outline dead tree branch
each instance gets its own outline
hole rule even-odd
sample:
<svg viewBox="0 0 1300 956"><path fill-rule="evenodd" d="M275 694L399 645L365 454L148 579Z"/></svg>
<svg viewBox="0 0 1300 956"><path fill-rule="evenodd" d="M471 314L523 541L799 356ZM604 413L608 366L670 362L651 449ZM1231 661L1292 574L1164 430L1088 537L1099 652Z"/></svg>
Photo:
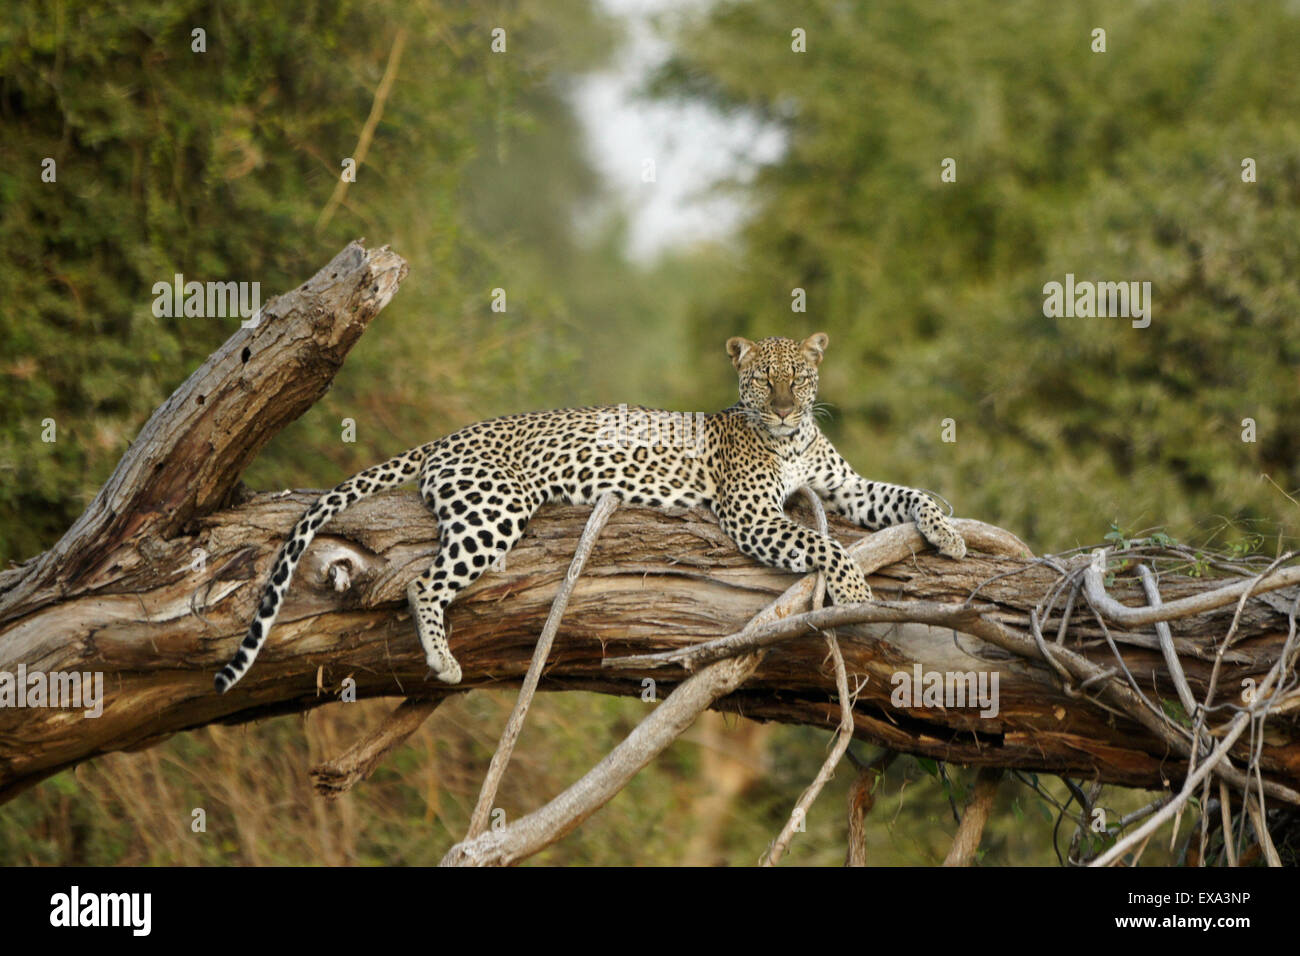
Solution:
<svg viewBox="0 0 1300 956"><path fill-rule="evenodd" d="M951 848L942 865L950 867L970 866L979 848L984 828L990 815L1002 773L999 768L982 768L977 775L972 797L962 818Z"/></svg>
<svg viewBox="0 0 1300 956"><path fill-rule="evenodd" d="M850 788L848 798L848 844L845 867L865 867L867 863L866 831L865 826L867 816L874 807L876 788L887 769L899 756L898 752L887 750L872 762L861 766Z"/></svg>
<svg viewBox="0 0 1300 956"><path fill-rule="evenodd" d="M319 764L310 771L317 792L330 799L336 798L367 778L390 751L401 744L424 723L441 702L441 699L403 701L379 728L357 742L337 758Z"/></svg>
<svg viewBox="0 0 1300 956"><path fill-rule="evenodd" d="M735 690L756 671L763 652L715 663L678 686L663 703L589 773L542 808L499 830L492 830L452 847L440 865L511 865L553 844L615 796L638 772L689 728L696 718L717 699Z"/></svg>
<svg viewBox="0 0 1300 956"><path fill-rule="evenodd" d="M467 831L466 840L474 839L486 829L496 795L525 720L561 620L578 580L595 544L598 535L617 506L617 498L606 493L597 504L588 521L563 583L552 605L515 704L492 759Z"/></svg>

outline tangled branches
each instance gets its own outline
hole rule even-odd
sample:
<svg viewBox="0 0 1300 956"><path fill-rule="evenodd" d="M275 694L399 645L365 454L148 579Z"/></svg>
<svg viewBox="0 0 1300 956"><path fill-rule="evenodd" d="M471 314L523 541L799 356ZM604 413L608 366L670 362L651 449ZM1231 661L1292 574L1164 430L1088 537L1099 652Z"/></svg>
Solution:
<svg viewBox="0 0 1300 956"><path fill-rule="evenodd" d="M519 726L513 718L466 840L447 853L446 864L510 864L557 840L606 802L701 713L752 676L769 647L816 632L827 642L840 717L832 749L761 863L774 866L788 847L795 831L859 733L854 711L865 680L851 687L834 627L908 621L939 626L980 639L1051 673L1061 692L1146 729L1181 760L1183 786L1112 822L1099 805L1100 780L1084 785L1063 776L1070 795L1064 803L1044 791L1036 778L1014 770L1011 777L1036 789L1059 808L1058 826L1069 817L1075 824L1066 859L1073 864L1137 863L1154 832L1172 819L1175 833L1187 807L1199 808L1200 828L1184 842L1182 854L1189 862L1238 864L1258 857L1275 866L1282 861L1269 831L1269 815L1293 820L1300 795L1263 755L1270 721L1283 722L1289 736L1300 690L1295 670L1299 570L1291 552L1268 560L1194 553L1169 541L1144 541L1035 559L973 586L963 602L887 601L849 607L823 607L824 582L814 575L799 581L737 633L665 652L609 657L603 665L613 671L680 670L692 675L618 748L557 800L498 831L486 831L482 823ZM1257 643L1261 616L1285 614L1286 636L1262 677L1245 677L1240 688L1225 689L1225 661L1250 668L1259 658L1237 652L1248 606ZM983 769L946 864L967 865L972 861L1002 773L992 765ZM1049 567L1055 575L1025 617L979 598L994 582L1035 568ZM911 556L916 531L902 526L862 538L849 549L868 575ZM862 818L871 805L871 790L896 752L888 750L861 774L850 800L850 862L863 863ZM1006 532L974 522L958 522L973 547L1023 556L1023 545ZM570 588L612 503L598 506L566 581ZM1147 605L1129 606L1109 595L1119 576L1140 581ZM1135 673L1133 647L1159 651L1164 672ZM536 681L523 689L515 714L526 712ZM1166 603L1160 596L1162 579L1183 595ZM558 598L547 626L552 636L564 603ZM1187 569L1200 570L1199 589L1189 591ZM1233 608L1221 637L1208 630ZM544 661L550 641L541 642L533 669ZM814 500L814 515L824 527L825 518ZM1190 679L1186 662L1199 668Z"/></svg>

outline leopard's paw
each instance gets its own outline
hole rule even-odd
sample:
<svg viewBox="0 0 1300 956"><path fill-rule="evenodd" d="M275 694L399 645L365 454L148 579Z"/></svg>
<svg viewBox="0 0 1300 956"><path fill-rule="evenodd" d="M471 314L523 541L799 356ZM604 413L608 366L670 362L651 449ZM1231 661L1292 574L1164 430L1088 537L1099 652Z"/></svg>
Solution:
<svg viewBox="0 0 1300 956"><path fill-rule="evenodd" d="M917 523L923 537L933 545L940 554L956 559L965 558L967 551L966 544L961 534L941 512L920 516Z"/></svg>
<svg viewBox="0 0 1300 956"><path fill-rule="evenodd" d="M448 654L437 654L427 656L426 662L430 670L439 681L449 684L458 684L462 678L462 671L458 662Z"/></svg>
<svg viewBox="0 0 1300 956"><path fill-rule="evenodd" d="M827 589L834 605L849 605L874 602L875 598L871 589L865 578L854 565L843 577L838 579L831 575L827 575Z"/></svg>
<svg viewBox="0 0 1300 956"><path fill-rule="evenodd" d="M950 536L944 543L936 545L940 554L956 559L961 559L965 557L967 553L967 548L963 537L953 529Z"/></svg>
<svg viewBox="0 0 1300 956"><path fill-rule="evenodd" d="M459 664L454 659L449 658L448 666L441 670L435 670L435 674L440 681L449 684L459 684L462 678L462 670Z"/></svg>

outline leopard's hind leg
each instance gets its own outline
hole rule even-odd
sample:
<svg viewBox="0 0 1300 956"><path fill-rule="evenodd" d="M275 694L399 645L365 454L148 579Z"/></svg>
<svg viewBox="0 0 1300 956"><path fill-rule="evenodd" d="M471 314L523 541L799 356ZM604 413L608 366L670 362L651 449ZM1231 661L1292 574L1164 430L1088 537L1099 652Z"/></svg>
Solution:
<svg viewBox="0 0 1300 956"><path fill-rule="evenodd" d="M420 478L420 493L438 518L440 546L432 565L407 586L408 599L428 665L439 679L452 685L461 681L461 667L450 651L444 613L458 592L474 582L517 543L534 511L541 504L542 495L531 491L503 469L486 466L483 462L448 463L431 460Z"/></svg>

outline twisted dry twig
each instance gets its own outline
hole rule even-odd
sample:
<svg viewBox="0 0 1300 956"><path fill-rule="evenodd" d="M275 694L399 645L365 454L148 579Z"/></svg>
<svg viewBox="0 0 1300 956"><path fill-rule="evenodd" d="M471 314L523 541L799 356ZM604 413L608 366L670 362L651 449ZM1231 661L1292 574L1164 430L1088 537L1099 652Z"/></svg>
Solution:
<svg viewBox="0 0 1300 956"><path fill-rule="evenodd" d="M467 831L466 840L471 840L481 834L487 827L499 787L521 731L560 623L577 582L600 534L608 519L618 506L617 496L608 493L600 498L592 512L577 546L565 578L552 604L515 704L504 728L498 747L494 753Z"/></svg>

